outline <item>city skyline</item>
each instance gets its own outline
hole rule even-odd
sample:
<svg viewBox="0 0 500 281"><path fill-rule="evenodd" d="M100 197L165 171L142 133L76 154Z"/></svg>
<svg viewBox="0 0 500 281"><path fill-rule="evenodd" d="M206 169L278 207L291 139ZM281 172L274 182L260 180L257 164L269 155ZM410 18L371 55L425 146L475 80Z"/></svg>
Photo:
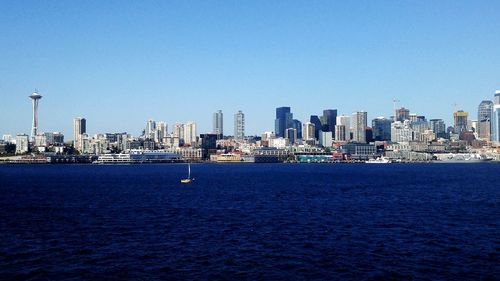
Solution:
<svg viewBox="0 0 500 281"><path fill-rule="evenodd" d="M147 119L164 120L170 125L183 120L197 121L199 133L212 132L211 114L219 109L231 116L238 110L245 112L245 135L255 135L274 129L275 107L291 106L295 118L303 122L329 108L350 116L357 111L368 111L368 121L380 116L388 118L393 114L392 100L396 99L413 113L424 115L429 119L443 119L447 125L453 124L454 109L461 109L475 117L480 100L489 100L499 85L500 56L498 52L500 21L495 13L500 6L496 1L414 3L380 2L337 3L300 1L283 3L258 1L233 3L199 2L138 3L128 2L42 3L29 1L21 3L4 1L0 5L0 59L4 62L0 68L0 134L30 133L32 109L26 98L36 87L44 98L40 102L38 115L40 132L60 131L67 136L72 136L72 120L79 116L87 118L89 133L126 131L138 135Z"/></svg>
<svg viewBox="0 0 500 281"><path fill-rule="evenodd" d="M366 128L372 128L367 122L382 118L390 119L394 117L396 121L402 121L406 119L410 119L411 115L415 117L425 117L426 120L442 120L446 123L446 128L453 127L456 122L456 115L462 113L467 115L469 120L480 121L479 117L480 113L480 107L485 102L491 102L493 110L493 101L497 99L500 90L496 90L490 99L482 100L476 107L475 111L471 112L460 109L454 104L456 111L452 111L452 118L439 118L415 113L408 108L403 106L395 108L393 114L387 116L372 114L373 118L369 116L369 112L363 111L355 111L350 114L341 113L337 116L338 109L327 109L323 110L323 115L314 112L303 119L294 119L291 111L291 124L288 124L288 127L296 127L293 123L298 121L302 124L309 122L311 117L316 117L329 116L330 112L335 112L335 118L338 123L339 117L349 117L351 114L353 119L357 113L364 113L363 122L367 123L363 127ZM142 131L149 135L148 129L149 122L158 122L165 127L163 130L165 134L170 133L175 134L175 125L188 125L192 123L198 126L198 121L179 121L165 122L164 119L156 119L148 118L145 130L144 126L136 132L128 130L119 130L99 131L87 132L91 134L104 133L113 133L126 132L130 134L140 136ZM212 113L211 129L197 133L216 133L215 122L224 122L223 111L220 109ZM71 132L66 132L62 130L45 131L42 129L38 133L55 132L61 133L68 136L75 134L75 123L77 119L82 119L84 123L83 127L86 128L85 122L87 118L78 117L74 117L72 125ZM32 101L32 122L30 138L33 138L33 129L38 130L38 118L34 124L36 110ZM262 130L254 134L250 134L244 133L245 136L258 136L265 132L271 131L276 133L277 119L275 119L274 130L269 127ZM243 112L239 109L232 120L235 124L232 134L225 132L221 135L235 135L236 125L236 115ZM17 134L27 134L26 132L4 133L0 131L0 135L9 135L14 136ZM331 129L328 125L325 129L333 133L332 138L335 139L335 124ZM293 108L289 106L283 107L275 107L276 111L283 108L293 111ZM33 94L41 96L36 89L35 91L29 98L33 100ZM168 131L168 124L170 124L172 129ZM72 141L77 140L74 135ZM353 123L349 129L353 129ZM215 116L220 113L220 117ZM329 123L326 119L324 122ZM478 117L477 120L473 117ZM467 125L462 123L462 126ZM38 102L36 106L38 109Z"/></svg>

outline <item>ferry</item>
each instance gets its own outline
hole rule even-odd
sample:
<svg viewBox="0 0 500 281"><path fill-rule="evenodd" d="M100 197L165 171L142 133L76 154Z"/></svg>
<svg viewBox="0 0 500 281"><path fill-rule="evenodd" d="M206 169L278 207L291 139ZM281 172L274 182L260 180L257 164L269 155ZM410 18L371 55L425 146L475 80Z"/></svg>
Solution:
<svg viewBox="0 0 500 281"><path fill-rule="evenodd" d="M390 159L386 158L383 156L382 157L378 157L375 159L370 159L367 161L365 161L365 163L374 164L388 164L393 162Z"/></svg>

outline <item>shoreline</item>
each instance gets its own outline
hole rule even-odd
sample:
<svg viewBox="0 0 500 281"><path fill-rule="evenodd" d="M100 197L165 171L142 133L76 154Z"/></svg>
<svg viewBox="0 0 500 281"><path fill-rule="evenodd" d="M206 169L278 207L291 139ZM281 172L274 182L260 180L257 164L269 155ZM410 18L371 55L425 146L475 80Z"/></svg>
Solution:
<svg viewBox="0 0 500 281"><path fill-rule="evenodd" d="M166 162L148 162L114 163L103 163L81 162L52 162L30 161L4 161L0 160L0 165L87 165L102 166L125 165L156 165L160 164L163 165L186 164L190 163L193 164L226 164L233 165L242 164L249 165L256 164L254 165L267 164L314 164L331 165L335 164L346 165L350 164L353 165L367 164L372 165L387 165L410 164L481 164L490 163L495 164L500 163L500 161L495 160L487 161L400 161L388 163L366 163L366 161L343 161L321 162L303 162L295 161L273 162L243 162L245 161L237 162L223 162L201 161L188 161Z"/></svg>

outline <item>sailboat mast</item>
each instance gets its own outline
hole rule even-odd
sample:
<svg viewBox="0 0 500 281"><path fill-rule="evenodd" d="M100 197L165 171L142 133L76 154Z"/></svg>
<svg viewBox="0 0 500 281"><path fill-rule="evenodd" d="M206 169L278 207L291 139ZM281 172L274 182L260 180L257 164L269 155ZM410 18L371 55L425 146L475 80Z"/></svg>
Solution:
<svg viewBox="0 0 500 281"><path fill-rule="evenodd" d="M191 178L190 175L191 170L190 167L190 163L188 163L188 178L190 179Z"/></svg>

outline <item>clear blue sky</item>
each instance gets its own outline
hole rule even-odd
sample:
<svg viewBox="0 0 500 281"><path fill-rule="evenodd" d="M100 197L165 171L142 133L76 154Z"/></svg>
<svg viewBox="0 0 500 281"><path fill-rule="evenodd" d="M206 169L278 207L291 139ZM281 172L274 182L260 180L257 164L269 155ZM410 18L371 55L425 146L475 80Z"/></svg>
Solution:
<svg viewBox="0 0 500 281"><path fill-rule="evenodd" d="M30 94L35 87L44 96L40 103L39 127L41 131L60 131L72 140L72 118L79 116L87 118L89 133L126 131L137 136L148 118L166 121L171 129L173 122L194 120L198 123L200 133L212 131L212 112L222 108L225 115L225 133L233 134L233 113L241 109L246 115L247 134L258 134L266 130L274 130L275 106L291 106L295 117L302 121L326 108L337 108L341 114L365 109L371 118L392 115L392 98L396 97L412 112L452 122L453 102L476 117L477 106L482 99L491 99L496 89L500 89L500 1L268 1L122 1L28 1L2 0L0 4L0 134L29 133L31 124Z"/></svg>

